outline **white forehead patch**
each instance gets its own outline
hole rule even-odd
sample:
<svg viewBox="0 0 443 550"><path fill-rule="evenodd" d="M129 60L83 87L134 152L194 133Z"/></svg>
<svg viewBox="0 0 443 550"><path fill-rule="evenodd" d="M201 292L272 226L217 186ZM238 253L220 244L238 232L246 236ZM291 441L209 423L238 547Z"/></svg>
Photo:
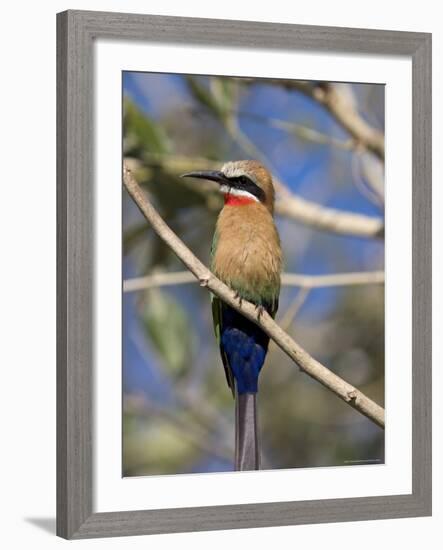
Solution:
<svg viewBox="0 0 443 550"><path fill-rule="evenodd" d="M245 176L252 180L255 183L257 183L254 175L244 169L240 163L234 162L228 162L223 165L221 169L222 173L228 178L233 178L238 177Z"/></svg>

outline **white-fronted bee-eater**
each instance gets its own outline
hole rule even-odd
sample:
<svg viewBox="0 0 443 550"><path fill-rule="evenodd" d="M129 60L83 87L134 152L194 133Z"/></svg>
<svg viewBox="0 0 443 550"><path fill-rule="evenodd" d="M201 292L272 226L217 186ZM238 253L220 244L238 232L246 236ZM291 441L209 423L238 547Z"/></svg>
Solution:
<svg viewBox="0 0 443 550"><path fill-rule="evenodd" d="M274 318L278 307L282 258L279 236L273 219L274 191L271 175L263 165L256 161L247 160L226 163L219 171L197 171L188 173L183 176L216 181L224 198L224 206L219 215L211 249L211 268L215 275L235 291L239 298L252 302L257 306L258 316L264 309ZM216 297L212 296L212 308L215 332L218 342L228 384L235 398L236 408L235 470L256 470L260 468L260 453L258 435L256 398L258 390L259 375L264 363L268 348L269 338L260 327Z"/></svg>

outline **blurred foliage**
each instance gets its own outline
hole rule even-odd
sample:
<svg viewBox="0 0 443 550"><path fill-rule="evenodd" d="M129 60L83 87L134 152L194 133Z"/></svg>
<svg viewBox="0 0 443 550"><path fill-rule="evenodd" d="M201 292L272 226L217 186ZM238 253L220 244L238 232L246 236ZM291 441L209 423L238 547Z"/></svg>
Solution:
<svg viewBox="0 0 443 550"><path fill-rule="evenodd" d="M225 161L249 157L244 137L267 155L272 166L278 166L290 188L317 202L373 214L375 207L359 192L351 174L356 152L333 144L349 138L324 110L300 94L260 81L249 83L240 79L134 73L124 73L123 151L128 163L166 221L203 262L207 263L215 222L223 201L203 183L179 178L186 171L218 166ZM213 333L209 293L193 284L153 288L124 295L123 356L124 407L123 420L123 474L127 476L232 470L234 409ZM260 380L259 417L264 468L333 466L368 460L384 461L384 432L303 373L275 346L271 346ZM378 402L384 403L384 287L378 286L313 289L288 331L314 356ZM278 220L287 271L322 273L384 269L384 244L322 233L287 220ZM173 253L155 236L127 195L123 194L123 256L125 278L184 269ZM382 130L384 115L383 86L360 85L347 87L363 115ZM283 288L277 322L294 299L295 289Z"/></svg>
<svg viewBox="0 0 443 550"><path fill-rule="evenodd" d="M152 345L161 356L165 366L170 374L175 377L185 374L193 359L193 352L195 345L195 333L188 328L189 320L185 310L180 303L158 288L147 291L148 295L142 311L142 318L147 335Z"/></svg>
<svg viewBox="0 0 443 550"><path fill-rule="evenodd" d="M147 117L143 115L140 109L131 101L125 99L124 104L123 129L124 133L124 148L126 152L136 157L142 156L148 145L150 150L159 154L168 152L167 139L161 126L157 125Z"/></svg>

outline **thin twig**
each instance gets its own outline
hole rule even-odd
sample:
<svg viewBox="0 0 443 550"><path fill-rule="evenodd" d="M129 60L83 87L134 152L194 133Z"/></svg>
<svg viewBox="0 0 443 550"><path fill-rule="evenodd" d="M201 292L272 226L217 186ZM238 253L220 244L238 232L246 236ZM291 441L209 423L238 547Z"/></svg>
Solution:
<svg viewBox="0 0 443 550"><path fill-rule="evenodd" d="M371 284L380 284L384 283L384 272L380 271L372 272L359 272L341 273L322 275L308 275L292 273L282 273L281 280L283 286L293 286L307 288L314 288L336 286L351 286ZM181 271L179 272L161 272L155 273L145 276L128 279L123 282L123 292L132 292L160 286L166 286L195 283L197 282L194 276L188 271Z"/></svg>
<svg viewBox="0 0 443 550"><path fill-rule="evenodd" d="M169 227L157 212L144 194L129 170L125 166L123 177L124 185L146 219L158 235L171 249L200 282L200 285L206 288L236 310L255 323L298 365L300 369L334 393L344 401L378 425L384 428L384 409L377 404L353 386L335 374L312 357L283 330L275 322L266 311L258 314L255 305L244 300L240 301L236 296L235 292L214 276L210 270L195 256Z"/></svg>
<svg viewBox="0 0 443 550"><path fill-rule="evenodd" d="M359 154L361 170L360 171L362 178L378 198L379 205L384 205L385 199L384 165L378 160L370 156Z"/></svg>
<svg viewBox="0 0 443 550"><path fill-rule="evenodd" d="M293 301L291 302L279 323L283 330L288 331L291 325L295 319L298 313L304 304L312 288L306 287L300 287ZM269 351L272 352L278 347L275 341L271 340L269 346Z"/></svg>
<svg viewBox="0 0 443 550"><path fill-rule="evenodd" d="M288 133L293 134L305 141L308 141L320 145L329 145L339 149L348 151L354 149L356 145L355 141L352 139L342 140L326 134L308 126L301 124L272 117L268 117L254 113L242 111L238 111L238 115L259 122L261 122L271 127L282 130Z"/></svg>
<svg viewBox="0 0 443 550"><path fill-rule="evenodd" d="M384 205L384 196L380 194L373 181L363 177L363 170L361 153L355 152L351 159L351 171L353 182L357 190L368 200L373 204L382 209Z"/></svg>
<svg viewBox="0 0 443 550"><path fill-rule="evenodd" d="M283 330L288 330L301 308L305 302L310 292L311 288L309 287L302 287L298 290L294 299L288 307L283 317L280 321L280 325Z"/></svg>

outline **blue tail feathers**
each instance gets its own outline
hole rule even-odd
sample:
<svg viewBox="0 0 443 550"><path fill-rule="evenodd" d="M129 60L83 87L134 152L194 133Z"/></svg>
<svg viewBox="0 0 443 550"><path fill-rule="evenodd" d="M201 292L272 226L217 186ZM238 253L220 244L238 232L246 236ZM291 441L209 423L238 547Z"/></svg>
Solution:
<svg viewBox="0 0 443 550"><path fill-rule="evenodd" d="M228 363L236 382L237 390L239 394L254 393L258 392L258 380L260 372L265 360L269 341L269 337L254 323L245 318L239 313L228 306L223 305L222 311L221 336L220 345L227 357Z"/></svg>

